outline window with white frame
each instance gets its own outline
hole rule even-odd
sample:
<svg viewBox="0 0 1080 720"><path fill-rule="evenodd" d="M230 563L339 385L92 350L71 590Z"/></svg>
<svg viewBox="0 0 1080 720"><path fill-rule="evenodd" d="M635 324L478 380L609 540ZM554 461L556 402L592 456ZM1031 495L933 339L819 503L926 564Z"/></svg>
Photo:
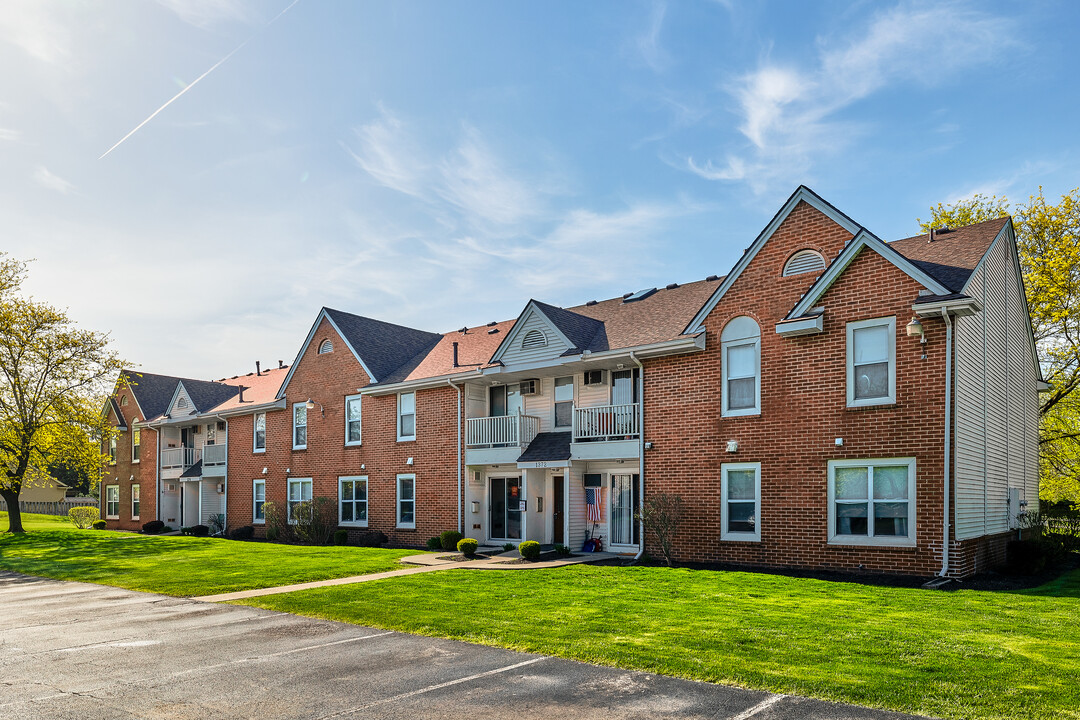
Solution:
<svg viewBox="0 0 1080 720"><path fill-rule="evenodd" d="M135 484L131 486L131 514L132 520L140 520L140 484Z"/></svg>
<svg viewBox="0 0 1080 720"><path fill-rule="evenodd" d="M109 439L109 454L110 464L116 465L117 460L117 439L116 435L112 435Z"/></svg>
<svg viewBox="0 0 1080 720"><path fill-rule="evenodd" d="M303 502L307 502L312 500L312 478L290 478L288 482L288 518L289 522L295 522L294 513L297 506Z"/></svg>
<svg viewBox="0 0 1080 720"><path fill-rule="evenodd" d="M415 475L409 474L402 474L397 476L397 528L415 528Z"/></svg>
<svg viewBox="0 0 1080 720"><path fill-rule="evenodd" d="M140 462L141 446L141 436L140 429L133 426L132 429L132 462L136 463Z"/></svg>
<svg viewBox="0 0 1080 720"><path fill-rule="evenodd" d="M895 347L896 325L895 316L849 323L847 325L847 406L860 406L896 403L896 376Z"/></svg>
<svg viewBox="0 0 1080 720"><path fill-rule="evenodd" d="M345 525L367 526L368 521L367 506L367 490L368 480L366 476L339 477L339 523Z"/></svg>
<svg viewBox="0 0 1080 720"><path fill-rule="evenodd" d="M307 424L308 420L306 402L300 402L293 405L293 449L305 449L307 446Z"/></svg>
<svg viewBox="0 0 1080 720"><path fill-rule="evenodd" d="M726 324L721 334L722 396L722 416L729 417L760 414L761 410L760 350L761 346L760 328L755 320L745 315L733 319Z"/></svg>
<svg viewBox="0 0 1080 720"><path fill-rule="evenodd" d="M345 445L360 445L362 437L361 432L361 423L362 399L360 395L353 395L345 398Z"/></svg>
<svg viewBox="0 0 1080 720"><path fill-rule="evenodd" d="M397 426L398 441L411 440L415 440L416 405L415 400L415 392L399 393L398 398Z"/></svg>
<svg viewBox="0 0 1080 720"><path fill-rule="evenodd" d="M915 545L915 493L916 467L914 458L891 458L868 460L835 460L828 463L829 542L844 544L895 545Z"/></svg>
<svg viewBox="0 0 1080 720"><path fill-rule="evenodd" d="M253 522L257 524L265 523L265 480L261 479L257 479L253 481Z"/></svg>
<svg viewBox="0 0 1080 720"><path fill-rule="evenodd" d="M105 487L106 499L106 519L119 519L119 485L109 485Z"/></svg>
<svg viewBox="0 0 1080 720"><path fill-rule="evenodd" d="M721 466L722 525L721 540L760 541L761 523L761 481L761 463L726 463Z"/></svg>
<svg viewBox="0 0 1080 720"><path fill-rule="evenodd" d="M265 452L266 446L266 412L255 413L253 421L253 453L259 453Z"/></svg>
<svg viewBox="0 0 1080 720"><path fill-rule="evenodd" d="M574 377L555 378L554 391L554 425L558 428L567 428L572 425L574 401Z"/></svg>
<svg viewBox="0 0 1080 720"><path fill-rule="evenodd" d="M208 423L206 426L206 432L205 445L212 445L216 444L216 426L212 423Z"/></svg>

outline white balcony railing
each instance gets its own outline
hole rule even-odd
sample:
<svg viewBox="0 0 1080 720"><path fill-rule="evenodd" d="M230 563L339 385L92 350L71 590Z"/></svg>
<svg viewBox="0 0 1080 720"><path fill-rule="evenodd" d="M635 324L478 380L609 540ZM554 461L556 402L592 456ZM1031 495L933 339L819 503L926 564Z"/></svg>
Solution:
<svg viewBox="0 0 1080 720"><path fill-rule="evenodd" d="M534 416L522 415L509 415L500 417L469 418L466 422L466 446L470 448L485 447L526 447L539 432L540 419Z"/></svg>
<svg viewBox="0 0 1080 720"><path fill-rule="evenodd" d="M202 459L204 468L217 467L222 467L226 465L227 451L227 444L216 444L212 445L206 445L202 450Z"/></svg>
<svg viewBox="0 0 1080 720"><path fill-rule="evenodd" d="M178 469L185 470L193 465L201 459L201 452L199 449L180 447L182 448L166 448L161 451L161 470Z"/></svg>
<svg viewBox="0 0 1080 720"><path fill-rule="evenodd" d="M639 433L638 416L638 404L625 404L574 409L572 428L574 441L590 441L636 439Z"/></svg>

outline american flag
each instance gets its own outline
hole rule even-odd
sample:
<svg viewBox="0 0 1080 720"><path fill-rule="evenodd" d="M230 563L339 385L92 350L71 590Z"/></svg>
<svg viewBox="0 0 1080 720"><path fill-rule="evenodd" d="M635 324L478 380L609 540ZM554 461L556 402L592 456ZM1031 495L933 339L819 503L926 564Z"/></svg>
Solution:
<svg viewBox="0 0 1080 720"><path fill-rule="evenodd" d="M585 488L585 495L587 510L587 517L589 521L597 523L601 522L602 488Z"/></svg>

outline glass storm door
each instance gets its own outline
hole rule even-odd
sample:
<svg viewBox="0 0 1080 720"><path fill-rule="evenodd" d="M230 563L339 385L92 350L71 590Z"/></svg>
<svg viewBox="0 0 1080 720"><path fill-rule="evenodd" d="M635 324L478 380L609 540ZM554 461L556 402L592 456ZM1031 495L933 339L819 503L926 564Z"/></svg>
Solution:
<svg viewBox="0 0 1080 720"><path fill-rule="evenodd" d="M521 525L522 521L519 503L521 499L521 478L492 478L490 482L489 499L489 517L490 537L499 539L516 540L521 539Z"/></svg>
<svg viewBox="0 0 1080 720"><path fill-rule="evenodd" d="M638 544L638 529L634 519L634 515L638 497L638 490L637 475L612 475L610 492L611 512L610 544L627 545Z"/></svg>

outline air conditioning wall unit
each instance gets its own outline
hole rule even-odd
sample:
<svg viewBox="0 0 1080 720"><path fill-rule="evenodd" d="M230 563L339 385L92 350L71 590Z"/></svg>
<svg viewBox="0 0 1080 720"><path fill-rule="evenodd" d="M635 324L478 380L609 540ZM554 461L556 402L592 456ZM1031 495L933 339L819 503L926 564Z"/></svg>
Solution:
<svg viewBox="0 0 1080 720"><path fill-rule="evenodd" d="M603 484L603 475L599 473L585 473L583 476L583 488L600 488Z"/></svg>
<svg viewBox="0 0 1080 720"><path fill-rule="evenodd" d="M584 386L597 386L606 384L606 370L589 370L584 373Z"/></svg>
<svg viewBox="0 0 1080 720"><path fill-rule="evenodd" d="M533 395L538 395L540 392L540 381L537 379L521 380L519 384L520 395L524 396Z"/></svg>

